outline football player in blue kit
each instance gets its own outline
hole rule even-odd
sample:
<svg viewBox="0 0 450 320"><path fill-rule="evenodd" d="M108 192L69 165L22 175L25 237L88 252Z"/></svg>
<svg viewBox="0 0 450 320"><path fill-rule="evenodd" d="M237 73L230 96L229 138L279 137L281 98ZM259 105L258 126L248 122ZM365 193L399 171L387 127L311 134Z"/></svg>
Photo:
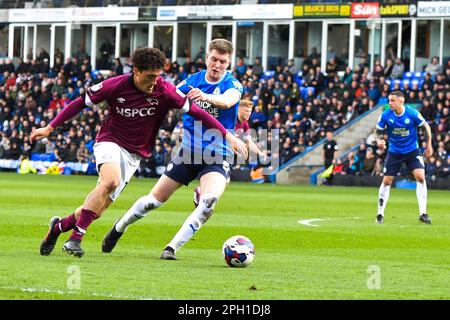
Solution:
<svg viewBox="0 0 450 320"><path fill-rule="evenodd" d="M166 171L160 178L149 194L138 199L122 218L118 220L104 239L102 247L102 252L111 252L128 226L146 216L148 212L159 207L168 200L173 193L183 185L187 185L193 180L198 177L200 181L201 194L200 203L186 220L177 233L164 249L160 258L166 260L176 260L175 254L202 226L211 216L215 206L227 186L235 150L247 157L247 151L245 143L236 138L234 149L219 136L211 137L205 127L194 122L194 118L183 114L184 135L180 150L167 166ZM233 51L233 46L230 41L223 39L215 39L210 42L206 56L207 69L196 73L191 76L177 86L179 91L213 116L230 132L234 131L239 103L243 90L242 86L227 69L230 64Z"/></svg>
<svg viewBox="0 0 450 320"><path fill-rule="evenodd" d="M401 91L392 91L388 97L390 108L382 113L377 124L376 129L377 143L379 148L386 149L386 141L379 137L382 131L386 130L389 142L389 147L383 171L384 175L382 183L379 190L378 209L376 222L380 224L384 222L384 213L389 196L390 188L395 177L399 171L403 162L410 169L417 183L416 192L419 209L419 221L426 224L432 224L427 212L427 187L425 177L424 161L419 149L417 127L423 127L426 134L426 148L424 152L424 157L428 158L433 154L431 131L430 127L424 118L417 110L410 108L404 106L405 97Z"/></svg>

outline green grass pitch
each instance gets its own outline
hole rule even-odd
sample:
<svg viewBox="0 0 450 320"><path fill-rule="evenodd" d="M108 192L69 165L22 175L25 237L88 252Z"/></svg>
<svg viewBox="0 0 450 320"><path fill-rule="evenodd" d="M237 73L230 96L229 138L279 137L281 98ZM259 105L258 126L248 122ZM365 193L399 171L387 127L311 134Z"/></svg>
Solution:
<svg viewBox="0 0 450 320"><path fill-rule="evenodd" d="M76 176L26 176L10 173L0 173L0 299L248 299L252 300L265 299L450 299L450 195L448 191L429 190L428 206L433 225L423 225L418 222L417 202L414 190L393 189L387 206L385 224L379 225L374 224L378 189L364 188L257 185L232 182L219 202L211 219L178 253L178 261L164 261L159 259L160 252L173 236L192 210L192 192L197 183L182 188L163 206L129 228L112 254L102 254L101 249L102 239L114 222L142 195L147 194L156 180L133 179L116 203L108 209L103 217L92 224L82 243L86 253L81 260L63 253L60 247L70 234L62 234L52 255L45 257L39 255L39 245L46 232L49 219L54 215L65 216L82 203L84 198L96 183L96 177ZM221 255L221 247L226 238L241 233L252 240L256 248L256 258L248 268L239 269L227 267ZM321 219L308 221L312 226L300 224L298 220Z"/></svg>

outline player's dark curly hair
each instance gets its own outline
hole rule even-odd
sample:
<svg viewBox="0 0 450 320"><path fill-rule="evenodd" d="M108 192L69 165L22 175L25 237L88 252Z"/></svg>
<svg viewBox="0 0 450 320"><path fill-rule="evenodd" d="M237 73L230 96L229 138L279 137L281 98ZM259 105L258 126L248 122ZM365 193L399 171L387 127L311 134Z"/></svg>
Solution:
<svg viewBox="0 0 450 320"><path fill-rule="evenodd" d="M139 48L134 51L132 58L132 62L134 67L141 71L148 70L154 70L163 69L165 65L166 61L166 57L163 52L156 48L142 47L144 48Z"/></svg>

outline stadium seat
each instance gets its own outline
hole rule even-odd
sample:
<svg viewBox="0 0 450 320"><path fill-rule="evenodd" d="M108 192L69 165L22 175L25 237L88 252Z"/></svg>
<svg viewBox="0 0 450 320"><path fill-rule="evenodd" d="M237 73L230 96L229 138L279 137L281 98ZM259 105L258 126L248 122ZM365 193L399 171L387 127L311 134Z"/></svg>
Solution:
<svg viewBox="0 0 450 320"><path fill-rule="evenodd" d="M405 72L403 73L403 77L404 81L406 79L411 79L413 76L414 75L410 72Z"/></svg>
<svg viewBox="0 0 450 320"><path fill-rule="evenodd" d="M40 155L42 154L36 153L32 153L30 159L32 161L40 161Z"/></svg>
<svg viewBox="0 0 450 320"><path fill-rule="evenodd" d="M93 70L91 73L91 75L93 79L97 79L99 74L99 70Z"/></svg>
<svg viewBox="0 0 450 320"><path fill-rule="evenodd" d="M418 79L422 78L422 72L415 72L414 74L414 78Z"/></svg>
<svg viewBox="0 0 450 320"><path fill-rule="evenodd" d="M417 84L419 89L421 89L423 82L423 80L416 79L412 79L414 80L411 80L410 84L412 88L415 84Z"/></svg>
<svg viewBox="0 0 450 320"><path fill-rule="evenodd" d="M267 79L273 78L273 77L275 73L275 71L269 70L270 71L265 71L264 74L264 78Z"/></svg>
<svg viewBox="0 0 450 320"><path fill-rule="evenodd" d="M405 85L406 84L410 85L411 83L412 82L408 79L404 79L401 81L401 85L403 89Z"/></svg>

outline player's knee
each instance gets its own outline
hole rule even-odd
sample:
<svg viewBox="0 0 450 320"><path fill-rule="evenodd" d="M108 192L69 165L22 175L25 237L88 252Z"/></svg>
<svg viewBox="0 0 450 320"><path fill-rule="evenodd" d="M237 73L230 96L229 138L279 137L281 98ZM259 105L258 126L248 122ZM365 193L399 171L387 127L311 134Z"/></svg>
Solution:
<svg viewBox="0 0 450 320"><path fill-rule="evenodd" d="M202 224L206 222L211 216L213 212L218 199L217 197L211 194L200 195L199 207L201 208L201 215L200 219Z"/></svg>
<svg viewBox="0 0 450 320"><path fill-rule="evenodd" d="M416 181L420 183L424 183L425 181L425 177L421 175L417 176L416 177Z"/></svg>
<svg viewBox="0 0 450 320"><path fill-rule="evenodd" d="M120 178L111 177L111 178L106 179L101 182L100 185L105 191L106 193L110 193L116 190L117 188L120 184Z"/></svg>

